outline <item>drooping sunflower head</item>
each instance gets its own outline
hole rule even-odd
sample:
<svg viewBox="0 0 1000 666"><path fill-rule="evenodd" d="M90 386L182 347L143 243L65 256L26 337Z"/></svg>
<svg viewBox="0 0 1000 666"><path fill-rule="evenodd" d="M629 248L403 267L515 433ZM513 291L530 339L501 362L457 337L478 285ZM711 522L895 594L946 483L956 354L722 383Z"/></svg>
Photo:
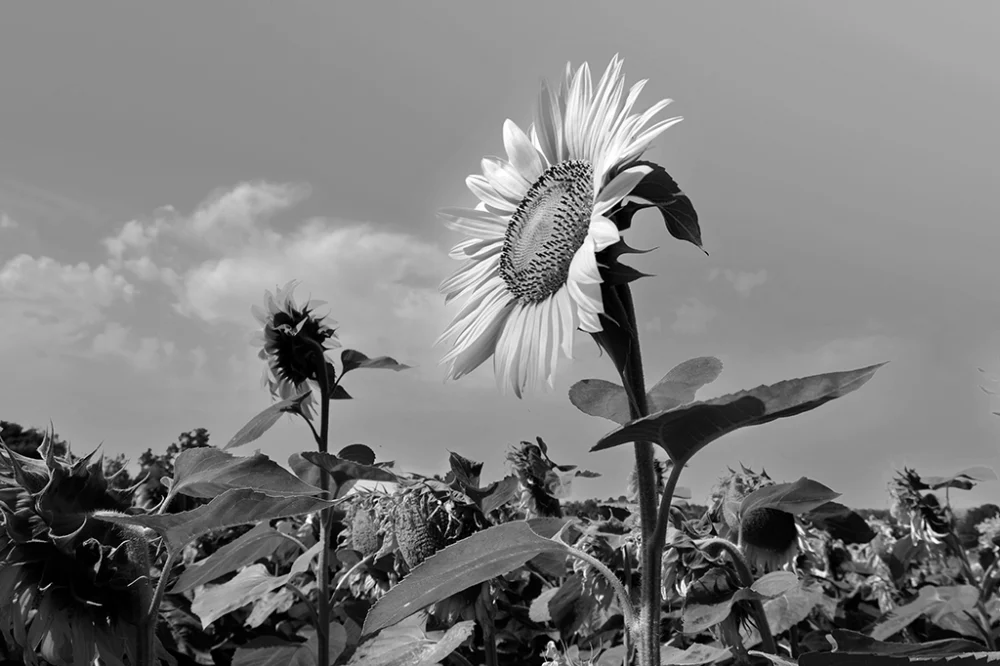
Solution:
<svg viewBox="0 0 1000 666"><path fill-rule="evenodd" d="M323 302L311 301L300 307L295 300L293 292L298 283L292 280L273 294L268 290L265 294L263 307L253 305L252 312L263 328L255 334L254 343L261 347L257 356L267 364L263 373L263 382L275 399L284 400L302 393L310 382L318 381L318 370L317 345L324 350L340 347L335 330L330 326L336 322L315 315L315 309ZM310 398L303 406L305 413L309 413Z"/></svg>
<svg viewBox="0 0 1000 666"><path fill-rule="evenodd" d="M932 492L925 492L928 488L916 471L905 467L890 483L889 491L893 500L891 512L900 524L908 525L911 536L915 540L939 544L952 532L955 517L943 506Z"/></svg>
<svg viewBox="0 0 1000 666"><path fill-rule="evenodd" d="M671 100L662 100L641 114L631 112L646 81L635 84L626 94L621 60L615 55L595 87L587 63L575 70L568 65L564 82L558 90L543 84L534 122L526 132L510 119L503 126L503 143L508 158L485 157L481 174L468 176L466 184L480 202L474 209L451 208L440 212L452 228L470 237L453 248L451 256L466 263L440 286L448 301L461 297L465 304L438 342L448 342L450 349L443 358L450 378L459 379L493 356L496 379L502 390L511 389L519 398L526 387L537 387L544 381L552 388L559 352L571 359L574 330L600 333L605 310L601 293L602 275L598 254L621 241L620 231L612 215L652 169L636 163L654 139L681 118L649 123Z"/></svg>
<svg viewBox="0 0 1000 666"><path fill-rule="evenodd" d="M91 663L98 652L110 663L118 663L126 650L135 648L137 604L141 602L135 582L144 572L141 550L147 547L145 540L109 523L91 518L94 512L104 510L129 512L133 488L121 490L109 486L100 459L92 454L77 460L56 457L46 442L40 449L43 460L24 457L4 447L0 460L0 632L10 646L22 648L26 657L38 653L51 664Z"/></svg>

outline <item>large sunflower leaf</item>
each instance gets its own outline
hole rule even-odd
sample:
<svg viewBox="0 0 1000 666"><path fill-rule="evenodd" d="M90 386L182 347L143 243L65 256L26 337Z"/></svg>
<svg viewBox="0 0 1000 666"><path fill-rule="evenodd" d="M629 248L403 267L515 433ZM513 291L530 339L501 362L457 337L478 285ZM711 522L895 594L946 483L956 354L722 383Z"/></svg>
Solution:
<svg viewBox="0 0 1000 666"><path fill-rule="evenodd" d="M213 447L202 447L184 450L176 459L175 472L169 493L170 498L179 493L200 498L213 498L232 488L248 488L273 496L314 495L320 493L320 489L305 483L266 456L258 453L248 457L237 457Z"/></svg>
<svg viewBox="0 0 1000 666"><path fill-rule="evenodd" d="M349 661L347 666L431 666L440 663L472 635L475 625L474 621L463 621L455 624L442 634L438 632L427 633L420 627L407 623L387 628L374 638L360 645L355 653Z"/></svg>
<svg viewBox="0 0 1000 666"><path fill-rule="evenodd" d="M220 577L263 558L271 556L279 546L288 542L288 538L276 530L269 527L266 522L262 522L245 534L224 546L205 559L187 566L172 588L171 593L181 593L210 582Z"/></svg>
<svg viewBox="0 0 1000 666"><path fill-rule="evenodd" d="M362 635L368 635L397 623L423 608L480 583L518 568L539 554L550 552L566 552L566 546L560 542L540 536L526 522L518 521L495 526L474 534L439 551L418 566L376 602L366 618Z"/></svg>
<svg viewBox="0 0 1000 666"><path fill-rule="evenodd" d="M861 544L868 543L876 537L876 533L862 516L852 509L842 504L835 502L827 502L804 514L802 517L817 527L830 533L832 538L842 541L846 544Z"/></svg>
<svg viewBox="0 0 1000 666"><path fill-rule="evenodd" d="M121 525L136 526L152 529L163 537L170 548L178 550L199 536L220 529L262 521L311 513L335 506L336 502L329 502L310 496L273 497L248 489L233 489L223 493L208 503L193 510L174 514L140 515L128 515L110 511L99 511L92 514L93 518Z"/></svg>
<svg viewBox="0 0 1000 666"><path fill-rule="evenodd" d="M297 396L275 403L259 413L240 429L223 448L227 450L252 442L259 438L278 422L282 414L287 413L302 414L302 404L311 393L310 389Z"/></svg>
<svg viewBox="0 0 1000 666"><path fill-rule="evenodd" d="M651 412L658 412L675 408L693 401L698 390L718 378L722 370L722 362L714 357L698 357L682 362L673 368L647 392L647 401ZM575 383L569 393L570 400L578 409L590 415L605 418L623 425L630 421L630 412L628 398L623 385L599 379L587 379Z"/></svg>
<svg viewBox="0 0 1000 666"><path fill-rule="evenodd" d="M974 652L982 649L982 645L966 639L954 638L943 639L913 644L881 641L858 632L841 629L833 629L831 635L836 644L838 652L896 655L922 656L926 657L955 655L965 652Z"/></svg>
<svg viewBox="0 0 1000 666"><path fill-rule="evenodd" d="M283 586L299 574L308 571L310 564L319 554L322 544L318 543L307 551L299 555L293 564L288 574L277 576L270 574L264 564L254 564L245 568L229 581L216 585L208 585L198 590L191 605L191 612L198 616L202 623L202 628L206 628L219 618L256 600L270 592Z"/></svg>
<svg viewBox="0 0 1000 666"><path fill-rule="evenodd" d="M762 487L746 496L742 501L739 513L745 515L752 510L767 508L773 509L796 515L811 511L842 495L823 485L804 476L795 482L770 485Z"/></svg>
<svg viewBox="0 0 1000 666"><path fill-rule="evenodd" d="M292 642L273 637L261 637L253 640L238 648L233 656L232 666L316 666L318 653L318 635L311 630L307 642ZM340 623L332 622L328 631L331 660L335 660L343 653L348 641L346 630Z"/></svg>
<svg viewBox="0 0 1000 666"><path fill-rule="evenodd" d="M597 451L632 442L649 441L658 443L677 465L686 462L703 447L722 436L738 429L804 413L856 390L869 381L883 363L855 370L830 373L783 381L772 385L767 385L705 401L701 401L658 412L634 421L606 435L590 450Z"/></svg>
<svg viewBox="0 0 1000 666"><path fill-rule="evenodd" d="M994 480L998 480L998 476L994 470L987 466L975 466L964 470L949 477L942 477L938 476L930 477L922 477L922 481L932 490L938 490L942 488L953 488L965 490L971 490L977 482Z"/></svg>

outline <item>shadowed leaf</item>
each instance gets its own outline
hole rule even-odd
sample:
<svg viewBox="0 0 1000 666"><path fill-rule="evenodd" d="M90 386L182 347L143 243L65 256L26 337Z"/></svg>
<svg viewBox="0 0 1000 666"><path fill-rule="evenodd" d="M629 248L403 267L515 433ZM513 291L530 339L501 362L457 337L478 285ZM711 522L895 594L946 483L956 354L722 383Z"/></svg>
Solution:
<svg viewBox="0 0 1000 666"><path fill-rule="evenodd" d="M262 521L311 513L334 506L335 502L329 502L313 497L298 496L294 497L271 497L249 489L232 489L217 497L209 503L193 510L174 514L148 515L128 515L105 511L99 511L92 514L93 518L121 525L129 525L149 528L160 534L172 549L179 549L197 537L215 530Z"/></svg>
<svg viewBox="0 0 1000 666"><path fill-rule="evenodd" d="M827 502L803 515L803 517L817 527L828 532L833 539L841 540L846 544L863 544L872 541L877 534L863 517L855 511L844 505L836 502Z"/></svg>
<svg viewBox="0 0 1000 666"><path fill-rule="evenodd" d="M422 628L408 623L387 628L373 639L363 643L349 661L347 666L432 666L443 661L472 635L475 625L474 621L463 621L455 624L443 633L439 632L425 633Z"/></svg>
<svg viewBox="0 0 1000 666"><path fill-rule="evenodd" d="M977 482L998 480L997 474L992 468L985 466L977 466L968 468L949 477L934 476L930 477L922 477L922 481L930 490L938 490L944 488L953 488L965 490L971 490Z"/></svg>
<svg viewBox="0 0 1000 666"><path fill-rule="evenodd" d="M982 645L966 639L952 638L919 643L894 643L877 640L869 636L854 631L839 629L834 629L831 633L832 637L836 643L838 652L890 655L922 656L926 657L955 655L965 652L974 652L982 649Z"/></svg>
<svg viewBox="0 0 1000 666"><path fill-rule="evenodd" d="M350 349L344 349L341 355L342 368L341 373L342 376L351 370L364 368L371 369L387 369L397 371L405 370L411 367L400 363L391 357L385 356L370 358L358 351Z"/></svg>
<svg viewBox="0 0 1000 666"><path fill-rule="evenodd" d="M660 444L676 464L683 464L708 443L740 428L767 423L774 420L804 413L856 390L868 382L883 363L856 370L831 373L784 381L706 401L697 402L657 413L634 421L606 435L590 450L597 451L636 441L651 441Z"/></svg>
<svg viewBox="0 0 1000 666"><path fill-rule="evenodd" d="M744 515L756 509L770 508L796 515L808 512L840 496L841 495L822 484L802 476L797 482L777 484L762 487L746 496L742 501L739 514Z"/></svg>
<svg viewBox="0 0 1000 666"><path fill-rule="evenodd" d="M363 444L352 444L338 451L337 457L363 465L374 465L376 458L376 454L371 448Z"/></svg>
<svg viewBox="0 0 1000 666"><path fill-rule="evenodd" d="M280 418L283 413L290 413L301 414L301 404L312 392L306 391L300 395L273 404L252 418L246 425L241 428L223 448L227 450L255 441L270 429Z"/></svg>
<svg viewBox="0 0 1000 666"><path fill-rule="evenodd" d="M313 451L307 451L300 454L304 459L317 467L324 469L329 473L333 481L338 487L349 481L357 481L364 480L371 481L396 482L397 478L393 473L380 467L360 464L351 460L342 459L332 454Z"/></svg>
<svg viewBox="0 0 1000 666"><path fill-rule="evenodd" d="M630 192L629 199L642 199L649 203L629 201L619 210L613 216L620 229L628 228L635 213L645 208L654 207L660 211L670 234L678 239L690 242L702 249L702 242L697 213L690 200L680 189L677 184L663 167L647 161L638 161L629 166L648 166L653 170Z"/></svg>
<svg viewBox="0 0 1000 666"><path fill-rule="evenodd" d="M304 483L272 460L259 453L248 457L236 457L212 446L183 450L175 461L175 472L169 491L171 497L179 493L198 498L213 498L232 488L252 489L271 496L313 495L320 493L320 489Z"/></svg>
<svg viewBox="0 0 1000 666"><path fill-rule="evenodd" d="M239 647L233 655L232 666L317 666L318 648L318 639L315 631L310 631L309 639L305 642L293 642L270 636L264 636L254 639ZM346 631L341 624L335 622L330 624L329 633L330 656L332 660L340 656L346 647L348 640Z"/></svg>
<svg viewBox="0 0 1000 666"><path fill-rule="evenodd" d="M363 627L363 635L368 635L398 622L427 606L492 578L512 571L539 554L547 552L566 552L565 545L539 535L526 522L519 521L499 525L479 532L439 551L419 565L400 582L377 601L368 614Z"/></svg>

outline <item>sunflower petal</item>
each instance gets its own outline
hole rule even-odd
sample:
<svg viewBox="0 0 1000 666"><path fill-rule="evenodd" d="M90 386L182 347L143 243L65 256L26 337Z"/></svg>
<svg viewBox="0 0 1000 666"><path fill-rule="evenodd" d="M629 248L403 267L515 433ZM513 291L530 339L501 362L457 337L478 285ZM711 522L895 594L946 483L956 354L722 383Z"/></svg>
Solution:
<svg viewBox="0 0 1000 666"><path fill-rule="evenodd" d="M527 182L534 182L542 175L543 169L541 157L529 138L517 124L508 118L503 125L503 139L510 163Z"/></svg>
<svg viewBox="0 0 1000 666"><path fill-rule="evenodd" d="M594 207L593 215L604 215L614 207L636 187L652 170L650 166L640 165L625 170L620 173L599 191Z"/></svg>

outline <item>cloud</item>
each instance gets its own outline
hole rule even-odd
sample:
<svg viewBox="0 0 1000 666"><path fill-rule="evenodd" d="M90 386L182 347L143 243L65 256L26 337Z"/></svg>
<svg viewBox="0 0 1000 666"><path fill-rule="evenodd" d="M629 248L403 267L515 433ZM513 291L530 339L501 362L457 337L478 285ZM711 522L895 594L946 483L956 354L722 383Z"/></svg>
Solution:
<svg viewBox="0 0 1000 666"><path fill-rule="evenodd" d="M747 297L751 290L758 286L763 285L767 280L767 272L763 269L756 272L750 272L742 271L738 272L728 269L723 269L713 268L709 275L709 280L713 281L720 276L732 284L736 291L742 295Z"/></svg>
<svg viewBox="0 0 1000 666"><path fill-rule="evenodd" d="M13 229L19 226L17 222L5 212L0 212L0 229Z"/></svg>
<svg viewBox="0 0 1000 666"><path fill-rule="evenodd" d="M20 352L43 348L64 350L68 346L76 344L84 337L88 328L102 321L105 311L116 302L131 300L136 292L135 287L123 277L104 264L93 267L86 263L63 264L49 257L34 257L21 253L0 266L0 305L4 313L4 335L0 342L0 350L14 350Z"/></svg>
<svg viewBox="0 0 1000 666"><path fill-rule="evenodd" d="M214 192L189 215L182 215L172 208L162 208L146 220L130 221L104 242L114 265L144 281L160 282L170 291L173 311L191 320L204 322L219 332L242 328L241 343L256 324L250 314L251 305L262 302L263 293L294 279L302 282L296 293L300 300L312 297L328 304L319 310L338 321L338 333L345 346L357 346L369 354L402 354L408 362L431 360L427 352L446 323L447 313L436 285L456 265L442 248L404 232L383 230L370 223L316 217L293 225L282 221L279 233L271 220L301 202L309 193L307 186L256 182Z"/></svg>
<svg viewBox="0 0 1000 666"><path fill-rule="evenodd" d="M175 344L170 341L163 341L155 337L141 337L134 344L129 340L133 337L130 328L114 322L109 322L102 331L95 336L92 342L91 349L95 354L107 356L116 356L124 360L135 369L141 371L149 371L158 369L175 353Z"/></svg>
<svg viewBox="0 0 1000 666"><path fill-rule="evenodd" d="M676 310L676 318L671 328L675 333L692 335L701 333L705 331L710 321L718 315L718 310L703 303L697 299L693 298L688 300Z"/></svg>

